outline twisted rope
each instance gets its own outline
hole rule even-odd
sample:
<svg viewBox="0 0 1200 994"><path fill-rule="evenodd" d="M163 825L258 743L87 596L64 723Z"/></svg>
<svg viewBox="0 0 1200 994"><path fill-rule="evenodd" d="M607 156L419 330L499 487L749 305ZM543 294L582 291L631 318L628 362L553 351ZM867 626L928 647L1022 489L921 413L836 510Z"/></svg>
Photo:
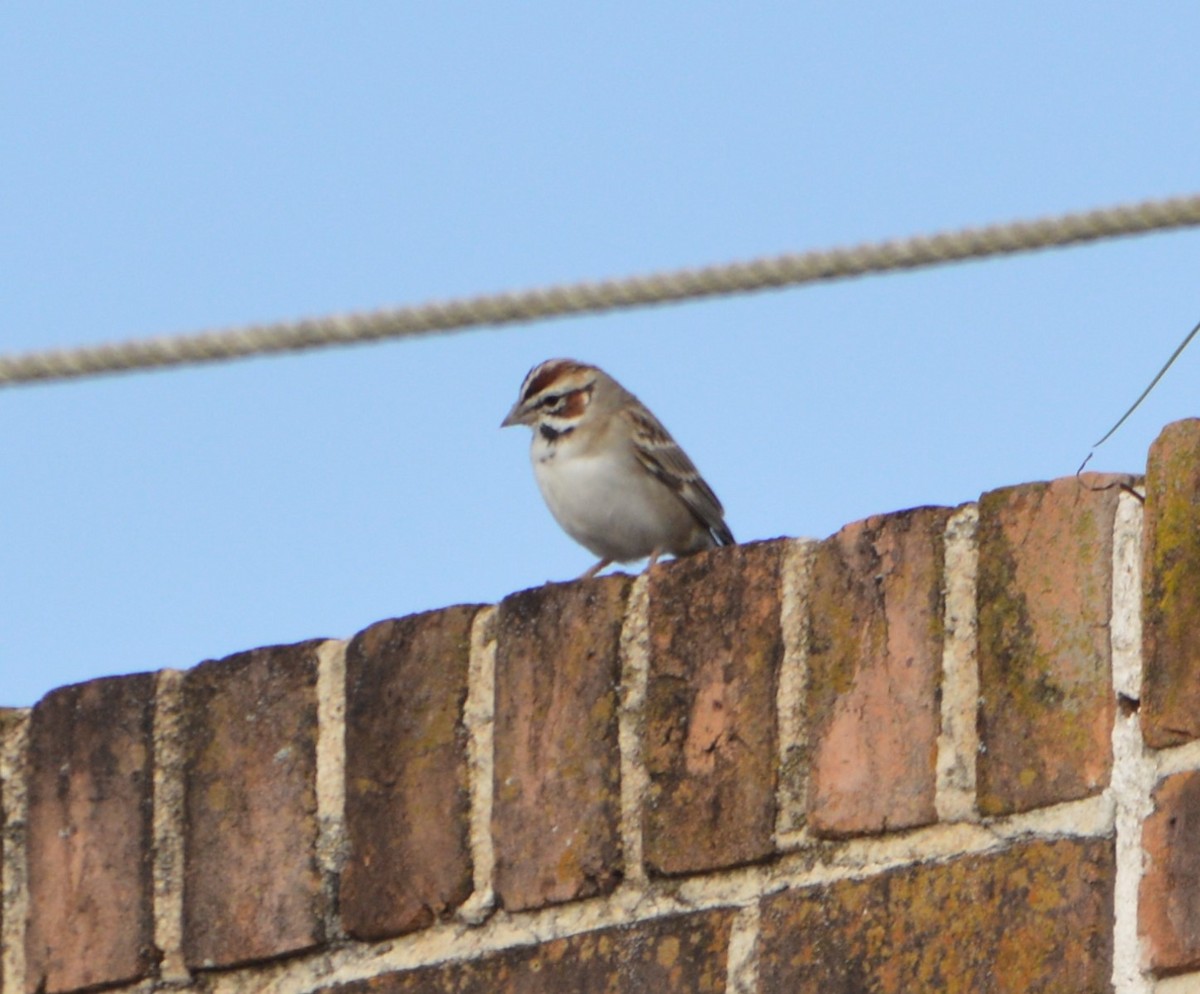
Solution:
<svg viewBox="0 0 1200 994"><path fill-rule="evenodd" d="M146 369L445 332L696 299L999 256L1200 224L1200 194L889 241L591 283L581 283L290 322L0 356L0 387L39 381L72 379L106 373Z"/></svg>

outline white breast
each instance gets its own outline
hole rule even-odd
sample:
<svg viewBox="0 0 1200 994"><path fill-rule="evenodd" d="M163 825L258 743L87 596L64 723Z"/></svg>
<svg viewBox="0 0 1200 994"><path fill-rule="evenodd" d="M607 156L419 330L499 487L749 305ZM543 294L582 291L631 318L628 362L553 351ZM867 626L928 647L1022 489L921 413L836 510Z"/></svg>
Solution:
<svg viewBox="0 0 1200 994"><path fill-rule="evenodd" d="M645 558L656 550L676 552L688 551L698 526L680 499L639 465L630 449L601 447L599 451L584 451L568 436L550 445L535 432L531 454L535 476L544 499L558 523L573 538L599 557L624 562Z"/></svg>

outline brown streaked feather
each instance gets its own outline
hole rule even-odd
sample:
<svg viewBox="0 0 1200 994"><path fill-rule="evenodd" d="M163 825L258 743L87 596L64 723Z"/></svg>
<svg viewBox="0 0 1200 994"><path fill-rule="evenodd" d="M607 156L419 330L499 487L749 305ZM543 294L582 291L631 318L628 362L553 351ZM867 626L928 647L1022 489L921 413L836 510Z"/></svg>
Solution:
<svg viewBox="0 0 1200 994"><path fill-rule="evenodd" d="M583 369L583 364L567 359L561 360L549 360L533 368L527 376L521 392L521 397L526 400L538 394L566 373Z"/></svg>
<svg viewBox="0 0 1200 994"><path fill-rule="evenodd" d="M719 545L734 545L733 535L725 522L723 506L690 459L660 422L639 402L636 407L627 408L622 412L633 424L636 455L640 463L658 479L675 492L701 524L710 531Z"/></svg>

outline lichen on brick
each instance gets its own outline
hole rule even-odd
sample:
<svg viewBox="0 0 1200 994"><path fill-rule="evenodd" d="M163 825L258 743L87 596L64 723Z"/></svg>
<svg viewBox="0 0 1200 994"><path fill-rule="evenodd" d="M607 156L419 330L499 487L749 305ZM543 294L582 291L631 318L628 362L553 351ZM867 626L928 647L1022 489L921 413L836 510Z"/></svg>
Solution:
<svg viewBox="0 0 1200 994"><path fill-rule="evenodd" d="M1145 672L1143 688L1143 726L1148 743L1157 747L1175 745L1200 736L1200 577L1200 420L1190 419L1167 426L1152 447L1147 468L1143 550L1143 609L1145 648Z"/></svg>
<svg viewBox="0 0 1200 994"><path fill-rule="evenodd" d="M580 584L554 584L512 595L500 604L496 617L497 640L493 833L496 845L496 892L505 909L524 910L611 892L625 876L619 821L618 683L620 678L620 640L631 579L617 574Z"/></svg>
<svg viewBox="0 0 1200 994"><path fill-rule="evenodd" d="M782 542L768 542L720 550L657 566L650 575L648 628L650 656L646 699L645 764L651 781L644 813L646 863L653 873L674 874L758 861L773 852L777 769L776 692L783 647L780 615Z"/></svg>
<svg viewBox="0 0 1200 994"><path fill-rule="evenodd" d="M764 899L759 947L761 989L765 991L819 990L827 994L907 994L912 991L1031 994L1066 991L1076 994L1108 992L1111 969L1111 927L1114 863L1110 840L1063 840L1022 844L1006 851L938 863L915 864L869 877L785 892Z"/></svg>
<svg viewBox="0 0 1200 994"><path fill-rule="evenodd" d="M807 795L807 824L822 837L854 835L928 823L935 819L937 733L940 727L944 578L944 532L951 510L944 508L920 508L850 524L814 549L808 605L808 705L806 710L813 780Z"/></svg>
<svg viewBox="0 0 1200 994"><path fill-rule="evenodd" d="M1105 787L1111 764L1109 741L1114 710L1110 670L1109 616L1111 609L1112 532L1119 490L1113 485L1127 478L1092 475L1002 489L983 495L979 502L978 643L981 702L978 725L983 752L978 761L978 804L983 814L1000 815L1087 796Z"/></svg>

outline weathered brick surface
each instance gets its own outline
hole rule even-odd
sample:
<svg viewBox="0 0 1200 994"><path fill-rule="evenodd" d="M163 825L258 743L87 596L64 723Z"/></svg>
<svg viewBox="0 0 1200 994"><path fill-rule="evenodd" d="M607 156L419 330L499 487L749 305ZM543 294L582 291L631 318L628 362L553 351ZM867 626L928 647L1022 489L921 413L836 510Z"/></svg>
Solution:
<svg viewBox="0 0 1200 994"><path fill-rule="evenodd" d="M273 957L310 947L323 939L323 909L321 878L316 863L317 820L315 782L317 648L319 640L294 645L257 649L200 665L185 675L186 749L184 952L189 967L221 966Z"/></svg>
<svg viewBox="0 0 1200 994"><path fill-rule="evenodd" d="M867 878L779 894L764 900L760 943L760 991L819 991L823 994L908 994L912 992L961 991L976 994L1086 994L1110 991L1114 861L1111 842L1103 839L1028 843L998 854L963 858L950 863L911 866Z"/></svg>
<svg viewBox="0 0 1200 994"><path fill-rule="evenodd" d="M192 970L252 964L251 986L320 968L327 950L279 967L278 959L323 945L330 897L350 938L376 943L446 919L471 893L466 702L474 605L377 623L347 646L346 808L347 860L334 895L317 862L317 642L257 650L203 665L183 677L184 955ZM777 893L781 879L767 870L752 972L760 992L1110 991L1112 965L1114 840L1024 838L993 852L903 867ZM1120 478L1092 476L1000 490L981 498L979 534L980 810L995 816L1097 794L1108 784L1113 713L1109 652L1111 534ZM786 542L730 548L658 566L649 575L649 678L641 746L650 784L642 810L646 867L658 877L700 873L771 859L777 771L776 690L782 654L780 571ZM825 839L905 829L933 821L942 646L943 533L950 510L926 508L859 521L812 549L806 632L805 740L807 827ZM100 680L50 693L32 712L16 788L28 787L28 824L1 823L8 897L22 897L27 859L29 912L22 939L0 959L29 971L9 981L27 994L74 994L152 979L157 966L152 909L155 675ZM540 910L528 923L542 934L579 927L578 908L544 909L615 890L622 878L618 725L621 634L632 580L619 576L513 594L496 609L494 836L498 901L508 911ZM541 941L504 915L473 937L435 928L412 948L421 966L328 989L343 994L529 992L724 992L734 909L716 909ZM1148 743L1161 747L1200 738L1200 420L1168 427L1151 453L1144 551L1147 668L1142 712ZM1143 966L1159 978L1200 971L1200 770L1161 779L1142 836L1145 859L1138 909ZM785 861L843 873L850 851L823 841ZM505 935L519 944L479 956L477 943ZM0 709L0 739L9 731L25 714ZM398 966L390 940L373 949Z"/></svg>
<svg viewBox="0 0 1200 994"><path fill-rule="evenodd" d="M1110 740L1115 701L1111 686L1109 620L1111 609L1112 532L1119 488L1095 489L1130 478L1086 473L1082 476L991 491L980 499L978 584L981 754L978 761L979 808L986 815L999 815L1089 796L1106 787L1111 767Z"/></svg>
<svg viewBox="0 0 1200 994"><path fill-rule="evenodd" d="M1167 426L1152 446L1147 465L1143 547L1143 591L1144 673L1141 716L1145 739L1153 747L1164 747L1200 737L1200 419L1188 419Z"/></svg>
<svg viewBox="0 0 1200 994"><path fill-rule="evenodd" d="M325 989L326 994L724 994L726 987L726 961L732 915L725 910L648 921L629 927L592 932L507 951L478 960L383 975L368 980Z"/></svg>
<svg viewBox="0 0 1200 994"><path fill-rule="evenodd" d="M943 536L950 509L923 508L853 523L816 547L809 602L809 722L812 756L811 784L808 793L808 825L817 835L842 836L915 826L935 821L936 759L940 717L943 618L942 599Z"/></svg>
<svg viewBox="0 0 1200 994"><path fill-rule="evenodd" d="M506 909L528 909L612 891L624 875L620 842L620 760L617 725L621 630L630 580L620 575L580 584L548 585L508 597L497 610L494 830L496 853L496 892Z"/></svg>
<svg viewBox="0 0 1200 994"><path fill-rule="evenodd" d="M776 735L775 695L782 652L780 620L780 570L783 541L723 549L668 563L650 572L650 660L644 757L651 782L644 815L645 855L649 869L660 874L676 874L708 870L759 860L771 854L775 813Z"/></svg>
<svg viewBox="0 0 1200 994"><path fill-rule="evenodd" d="M30 918L26 934L26 990L55 992L132 981L148 975L154 963L151 888L153 674L97 680L51 692L33 709L29 753L28 877Z"/></svg>
<svg viewBox="0 0 1200 994"><path fill-rule="evenodd" d="M1139 908L1140 928L1149 967L1157 973L1200 969L1200 772L1193 771L1168 777L1158 785L1153 796L1155 812L1146 820L1143 830L1143 846L1147 858L1140 891Z"/></svg>
<svg viewBox="0 0 1200 994"><path fill-rule="evenodd" d="M346 826L349 850L341 881L341 912L344 930L354 938L374 939L397 935L426 926L454 909L470 895L472 880L469 838L468 756L462 718L467 689L471 626L478 608L465 606L377 623L356 636L347 648L346 769Z"/></svg>

